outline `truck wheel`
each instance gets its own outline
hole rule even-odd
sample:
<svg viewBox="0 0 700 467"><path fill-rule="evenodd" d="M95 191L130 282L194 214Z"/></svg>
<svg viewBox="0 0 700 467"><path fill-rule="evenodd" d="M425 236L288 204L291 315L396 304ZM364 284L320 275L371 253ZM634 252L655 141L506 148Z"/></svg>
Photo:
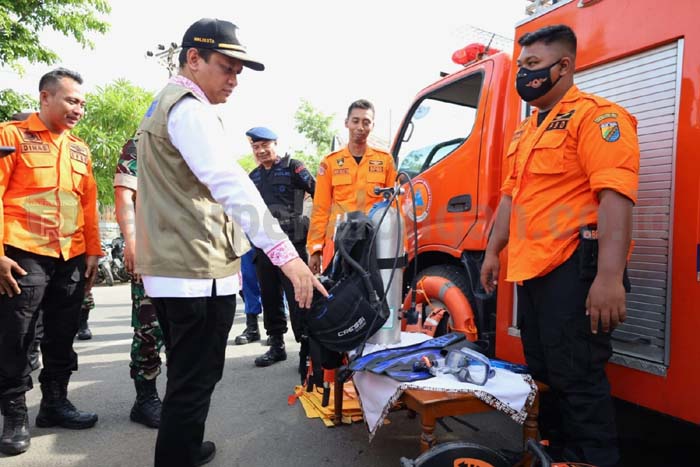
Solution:
<svg viewBox="0 0 700 467"><path fill-rule="evenodd" d="M469 297L467 281L463 276L459 268L452 265L438 265L429 267L419 272L417 283L425 277L435 277L444 279L453 285L457 290L462 299L461 303L470 309L466 309L455 310L454 303L445 303L440 299L440 293L444 290L426 290L425 292L433 308L444 308L448 311L443 317L437 328L436 337L451 331L464 328L463 322L470 317L473 321L474 315ZM431 307L428 303L424 303L424 310L425 316L429 315ZM461 320L459 324L455 324L455 319ZM406 300L410 302L410 291Z"/></svg>

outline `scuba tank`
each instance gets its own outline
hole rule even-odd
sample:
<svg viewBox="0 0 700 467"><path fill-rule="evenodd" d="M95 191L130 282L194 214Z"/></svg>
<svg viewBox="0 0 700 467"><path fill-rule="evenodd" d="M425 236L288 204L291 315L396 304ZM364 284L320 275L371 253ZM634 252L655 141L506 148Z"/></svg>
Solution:
<svg viewBox="0 0 700 467"><path fill-rule="evenodd" d="M403 269L406 265L407 261L405 250L405 228L403 218L395 206L396 202L390 203L390 199L386 199L373 205L368 215L376 231L376 246L377 264L384 287L386 300L390 313L389 317L381 328L367 341L374 344L387 345L399 343L401 339L401 331L400 312L403 301L402 293L403 277ZM385 197L387 192L383 189Z"/></svg>

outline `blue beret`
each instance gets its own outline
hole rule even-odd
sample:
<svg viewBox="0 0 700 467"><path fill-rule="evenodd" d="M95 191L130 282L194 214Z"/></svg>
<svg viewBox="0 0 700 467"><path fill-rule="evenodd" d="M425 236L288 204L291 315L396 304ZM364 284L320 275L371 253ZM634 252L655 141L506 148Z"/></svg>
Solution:
<svg viewBox="0 0 700 467"><path fill-rule="evenodd" d="M253 142L261 141L262 140L277 141L277 136L274 132L267 128L263 127L254 127L249 130L245 133L250 139Z"/></svg>

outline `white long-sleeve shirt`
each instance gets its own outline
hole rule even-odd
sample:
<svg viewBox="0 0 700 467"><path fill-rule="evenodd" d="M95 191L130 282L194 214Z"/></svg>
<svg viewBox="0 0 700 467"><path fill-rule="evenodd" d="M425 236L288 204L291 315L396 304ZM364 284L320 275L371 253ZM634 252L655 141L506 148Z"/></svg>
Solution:
<svg viewBox="0 0 700 467"><path fill-rule="evenodd" d="M254 245L263 250L275 265L280 266L297 257L298 253L281 229L277 221L270 213L255 186L241 166L237 162L230 148L230 141L213 105L209 104L204 94L196 84L184 77L179 76L171 80L178 84L187 87L200 96L205 102L190 96L184 98L174 105L168 117L168 133L173 146L178 149L186 163L197 179L209 189L214 199L223 206L225 211L243 230ZM213 279L180 278L157 276L142 276L146 293L151 297L212 297ZM239 275L233 275L216 280L216 296L234 295L240 288Z"/></svg>

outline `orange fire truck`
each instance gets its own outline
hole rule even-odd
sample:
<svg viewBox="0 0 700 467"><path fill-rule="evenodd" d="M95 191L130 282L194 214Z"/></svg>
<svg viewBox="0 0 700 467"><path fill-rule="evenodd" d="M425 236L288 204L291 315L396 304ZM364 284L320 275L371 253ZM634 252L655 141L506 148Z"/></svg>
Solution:
<svg viewBox="0 0 700 467"><path fill-rule="evenodd" d="M700 388L700 148L700 14L700 0L661 2L654 0L539 0L530 15L516 26L515 37L547 25L564 23L575 29L578 39L576 83L582 90L603 96L627 108L637 118L641 157L639 198L634 210L634 250L628 265L633 290L627 297L628 319L612 333L615 352L608 369L614 396L696 424L700 423L700 404L697 399ZM476 59L421 91L400 126L392 150L400 169L410 174L415 189L416 211L412 211L408 194L401 200L407 221L410 262L405 272L411 281L416 260L419 276L454 282L467 304L468 312L453 295L449 303L440 303L440 287L435 287L428 307L446 306L450 315L444 321L453 329L464 329L472 312L480 337L492 341L496 357L522 362L513 285L504 281L505 255L502 255L502 274L496 296L487 297L479 287L479 270L500 197L505 151L516 126L530 112L513 87L516 70L511 56L504 52L494 53L480 49ZM414 253L413 225L417 227L417 257ZM516 43L512 56L520 54Z"/></svg>

